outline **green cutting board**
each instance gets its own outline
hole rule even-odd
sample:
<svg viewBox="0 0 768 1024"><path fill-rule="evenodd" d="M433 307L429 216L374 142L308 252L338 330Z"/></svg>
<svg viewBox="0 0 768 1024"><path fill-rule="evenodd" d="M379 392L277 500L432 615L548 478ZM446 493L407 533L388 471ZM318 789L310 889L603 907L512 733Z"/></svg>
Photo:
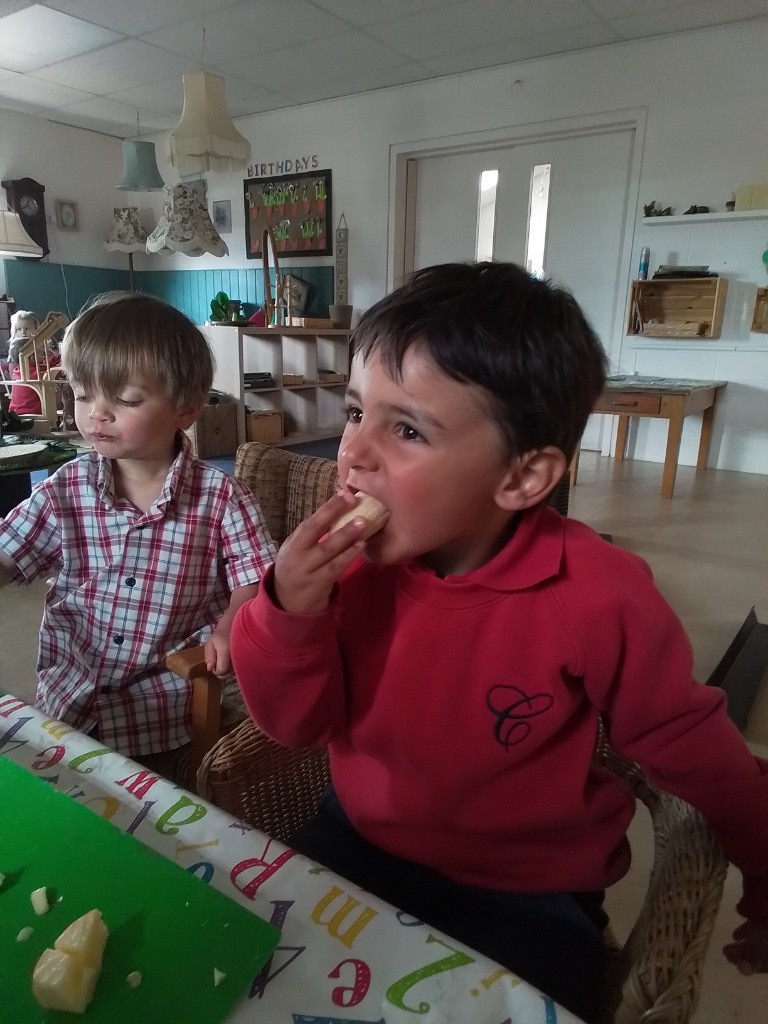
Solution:
<svg viewBox="0 0 768 1024"><path fill-rule="evenodd" d="M7 876L0 889L0 1024L69 1024L81 1020L86 1024L217 1024L225 1018L277 944L279 932L271 925L82 806L17 765L0 756L0 874ZM70 922L93 908L100 910L110 933L94 998L83 1016L41 1009L31 994L31 974L38 957ZM44 885L59 897L46 915L36 916L30 902L30 892ZM134 990L125 981L131 971L140 971L142 983ZM30 940L19 942L16 935L25 925L35 929ZM227 976L218 986L214 986L214 967Z"/></svg>

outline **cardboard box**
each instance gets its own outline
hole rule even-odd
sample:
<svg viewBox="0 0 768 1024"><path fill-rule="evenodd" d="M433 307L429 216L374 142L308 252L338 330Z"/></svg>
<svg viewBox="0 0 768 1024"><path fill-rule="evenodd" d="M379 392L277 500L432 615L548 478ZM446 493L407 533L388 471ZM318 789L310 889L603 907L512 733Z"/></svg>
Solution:
<svg viewBox="0 0 768 1024"><path fill-rule="evenodd" d="M279 442L284 437L283 413L279 411L251 411L246 413L246 436L249 441L257 441L267 444L273 444Z"/></svg>
<svg viewBox="0 0 768 1024"><path fill-rule="evenodd" d="M237 404L233 401L220 401L216 404L208 404L204 406L195 422L186 432L191 439L193 452L199 458L214 458L234 455L238 446L237 429Z"/></svg>

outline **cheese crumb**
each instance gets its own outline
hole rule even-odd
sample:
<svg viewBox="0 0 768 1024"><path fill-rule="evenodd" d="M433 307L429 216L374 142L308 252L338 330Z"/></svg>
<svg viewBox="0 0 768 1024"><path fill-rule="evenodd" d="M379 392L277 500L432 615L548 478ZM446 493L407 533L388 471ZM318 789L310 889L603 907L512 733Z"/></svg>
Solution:
<svg viewBox="0 0 768 1024"><path fill-rule="evenodd" d="M48 912L50 908L46 887L42 887L33 891L30 896L33 909L36 915L40 916Z"/></svg>
<svg viewBox="0 0 768 1024"><path fill-rule="evenodd" d="M30 926L26 926L19 931L17 935L17 942L27 941L32 935L34 931Z"/></svg>
<svg viewBox="0 0 768 1024"><path fill-rule="evenodd" d="M226 979L226 974L215 967L213 971L214 977L214 986L216 987L220 985L222 981Z"/></svg>
<svg viewBox="0 0 768 1024"><path fill-rule="evenodd" d="M133 971L127 976L126 981L128 985L132 988L137 988L141 984L142 978L141 973L137 971Z"/></svg>

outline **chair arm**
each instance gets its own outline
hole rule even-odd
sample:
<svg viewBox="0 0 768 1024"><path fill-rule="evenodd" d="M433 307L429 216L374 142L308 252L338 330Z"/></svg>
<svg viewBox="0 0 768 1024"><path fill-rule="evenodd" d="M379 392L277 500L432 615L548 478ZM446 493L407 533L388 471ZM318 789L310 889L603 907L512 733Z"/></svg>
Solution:
<svg viewBox="0 0 768 1024"><path fill-rule="evenodd" d="M198 768L204 756L218 740L220 731L220 708L222 685L222 680L206 668L203 647L197 646L176 651L166 657L166 668L192 684L192 701L190 731L190 744L189 767L190 779L195 779Z"/></svg>

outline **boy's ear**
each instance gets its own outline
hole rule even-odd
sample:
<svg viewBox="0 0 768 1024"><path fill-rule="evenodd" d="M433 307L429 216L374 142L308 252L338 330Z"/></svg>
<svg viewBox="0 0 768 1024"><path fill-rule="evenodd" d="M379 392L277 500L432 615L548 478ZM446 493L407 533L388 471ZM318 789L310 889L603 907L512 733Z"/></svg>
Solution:
<svg viewBox="0 0 768 1024"><path fill-rule="evenodd" d="M553 446L546 446L513 458L510 462L505 475L496 493L496 502L503 509L513 512L525 510L543 502L557 485L567 469L566 457L561 450Z"/></svg>
<svg viewBox="0 0 768 1024"><path fill-rule="evenodd" d="M177 416L178 427L183 430L188 429L196 419L205 403L203 399L197 401L186 403L178 409Z"/></svg>

